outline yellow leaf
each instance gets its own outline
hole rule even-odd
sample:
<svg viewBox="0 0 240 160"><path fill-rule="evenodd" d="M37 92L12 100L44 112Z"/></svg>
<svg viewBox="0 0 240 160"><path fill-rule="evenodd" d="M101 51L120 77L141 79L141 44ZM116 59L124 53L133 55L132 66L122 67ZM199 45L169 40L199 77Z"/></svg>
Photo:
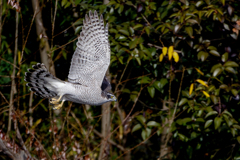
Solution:
<svg viewBox="0 0 240 160"><path fill-rule="evenodd" d="M179 56L177 52L173 52L173 57L175 62L178 62L179 60Z"/></svg>
<svg viewBox="0 0 240 160"><path fill-rule="evenodd" d="M189 95L191 95L194 87L194 83L193 82L190 86L189 93Z"/></svg>
<svg viewBox="0 0 240 160"><path fill-rule="evenodd" d="M163 47L162 50L164 57L167 53L167 47Z"/></svg>
<svg viewBox="0 0 240 160"><path fill-rule="evenodd" d="M168 55L170 61L172 59L173 51L173 46L170 46L168 50Z"/></svg>
<svg viewBox="0 0 240 160"><path fill-rule="evenodd" d="M201 74L202 75L204 75L203 71L202 73L198 68L195 68L197 72Z"/></svg>
<svg viewBox="0 0 240 160"><path fill-rule="evenodd" d="M32 129L36 128L37 125L41 123L42 119L38 119L33 125L31 128Z"/></svg>
<svg viewBox="0 0 240 160"><path fill-rule="evenodd" d="M196 81L201 84L207 87L209 86L203 81L204 80L198 79L196 80Z"/></svg>
<svg viewBox="0 0 240 160"><path fill-rule="evenodd" d="M208 92L203 91L202 90L203 93L207 98L211 96L207 93Z"/></svg>
<svg viewBox="0 0 240 160"><path fill-rule="evenodd" d="M18 64L20 64L21 58L21 53L22 52L18 51Z"/></svg>
<svg viewBox="0 0 240 160"><path fill-rule="evenodd" d="M163 58L163 54L164 53L160 54L159 59L160 62L162 62Z"/></svg>

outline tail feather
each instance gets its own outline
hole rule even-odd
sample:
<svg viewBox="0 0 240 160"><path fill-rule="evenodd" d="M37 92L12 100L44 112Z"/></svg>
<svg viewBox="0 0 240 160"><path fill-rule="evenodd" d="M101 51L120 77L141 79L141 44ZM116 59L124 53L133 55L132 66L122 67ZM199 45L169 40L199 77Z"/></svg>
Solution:
<svg viewBox="0 0 240 160"><path fill-rule="evenodd" d="M37 64L32 66L33 69L28 69L28 72L25 73L25 78L24 80L28 82L30 82L26 85L29 86L31 91L35 92L35 94L42 97L43 98L49 98L56 97L58 94L56 85L52 85L55 83L64 83L55 77L50 73L49 72L44 64L37 63Z"/></svg>

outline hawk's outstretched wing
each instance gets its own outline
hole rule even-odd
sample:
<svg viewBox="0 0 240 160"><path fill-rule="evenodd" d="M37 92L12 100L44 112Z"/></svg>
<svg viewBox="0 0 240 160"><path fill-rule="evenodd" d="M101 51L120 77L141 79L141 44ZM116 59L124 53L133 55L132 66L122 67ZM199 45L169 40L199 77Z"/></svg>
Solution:
<svg viewBox="0 0 240 160"><path fill-rule="evenodd" d="M108 23L104 29L104 24L102 15L98 18L97 12L95 10L94 16L90 10L89 14L89 18L86 14L83 24L82 30L78 39L77 47L72 58L70 69L68 77L69 82L74 83L78 83L82 85L89 86L93 85L93 83L97 83L98 86L101 87L106 72L110 63L110 48L108 38Z"/></svg>

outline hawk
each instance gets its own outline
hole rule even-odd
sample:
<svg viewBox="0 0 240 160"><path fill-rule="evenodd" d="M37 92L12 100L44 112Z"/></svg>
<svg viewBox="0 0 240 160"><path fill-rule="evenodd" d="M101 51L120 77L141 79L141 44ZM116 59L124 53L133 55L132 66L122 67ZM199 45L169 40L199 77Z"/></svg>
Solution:
<svg viewBox="0 0 240 160"><path fill-rule="evenodd" d="M104 28L104 24L102 14L99 19L97 12L95 11L93 15L90 10L88 17L87 13L83 22L82 30L78 39L77 46L72 58L68 77L68 81L63 81L59 79L54 76L49 72L44 64L38 63L32 66L33 69L28 69L28 72L25 73L25 78L24 80L28 82L26 86L29 86L31 91L35 92L35 94L44 98L48 98L54 109L60 109L65 101L71 101L76 103L94 105L101 105L104 103L117 100L113 94L109 92L111 89L111 85L105 75L110 63L110 47L108 39L108 23Z"/></svg>

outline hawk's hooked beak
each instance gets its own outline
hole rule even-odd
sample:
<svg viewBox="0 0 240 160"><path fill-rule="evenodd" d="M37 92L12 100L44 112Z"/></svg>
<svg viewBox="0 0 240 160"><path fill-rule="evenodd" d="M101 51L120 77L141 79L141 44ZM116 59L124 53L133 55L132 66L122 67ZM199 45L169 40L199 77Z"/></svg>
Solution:
<svg viewBox="0 0 240 160"><path fill-rule="evenodd" d="M118 99L114 96L110 97L112 98L112 100L116 102L117 100Z"/></svg>

